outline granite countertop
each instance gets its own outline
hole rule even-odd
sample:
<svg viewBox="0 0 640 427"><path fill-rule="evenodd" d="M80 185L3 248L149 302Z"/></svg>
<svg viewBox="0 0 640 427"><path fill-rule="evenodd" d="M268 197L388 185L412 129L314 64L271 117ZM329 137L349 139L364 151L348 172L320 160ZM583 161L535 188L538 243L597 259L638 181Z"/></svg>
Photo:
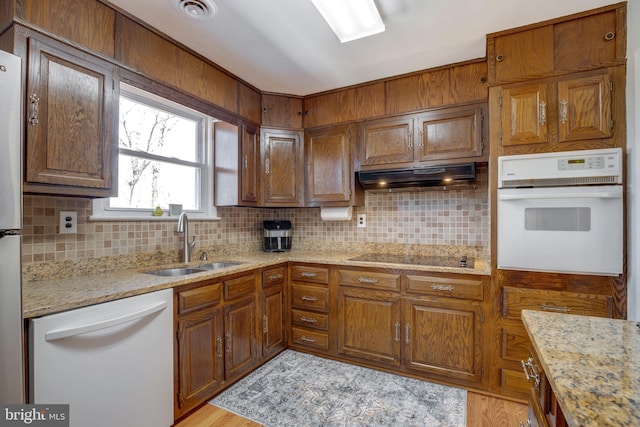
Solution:
<svg viewBox="0 0 640 427"><path fill-rule="evenodd" d="M640 330L635 322L623 320L523 310L522 318L547 377L569 426L640 426Z"/></svg>
<svg viewBox="0 0 640 427"><path fill-rule="evenodd" d="M352 266L375 267L421 271L490 275L490 268L485 260L476 259L473 268L438 267L407 264L392 264L349 260L363 253L350 252L300 251L291 250L291 252L277 253L255 252L236 254L223 257L219 256L207 261L194 261L190 265L197 265L222 260L243 262L241 264L220 269L183 276L169 277L156 276L144 273L155 269L179 266L175 264L156 265L118 271L116 265L113 272L103 273L56 279L28 281L23 282L23 317L31 318L150 292L265 267L288 261Z"/></svg>

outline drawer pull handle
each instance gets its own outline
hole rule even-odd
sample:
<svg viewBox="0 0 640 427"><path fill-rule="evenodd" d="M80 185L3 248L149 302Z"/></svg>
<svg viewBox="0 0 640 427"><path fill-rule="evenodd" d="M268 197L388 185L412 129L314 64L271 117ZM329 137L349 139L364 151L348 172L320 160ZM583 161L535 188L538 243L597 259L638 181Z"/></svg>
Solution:
<svg viewBox="0 0 640 427"><path fill-rule="evenodd" d="M303 316L299 320L305 323L309 323L313 324L317 323L317 320L313 318L310 318Z"/></svg>
<svg viewBox="0 0 640 427"><path fill-rule="evenodd" d="M528 381L534 380L535 388L539 388L540 382L540 375L533 359L530 356L527 361L521 360L521 364L523 368L525 376Z"/></svg>
<svg viewBox="0 0 640 427"><path fill-rule="evenodd" d="M317 273L312 272L308 272L304 271L299 274L303 277L309 278L313 278L317 276Z"/></svg>
<svg viewBox="0 0 640 427"><path fill-rule="evenodd" d="M222 339L219 335L216 339L217 351L217 356L218 358L222 358L223 357L222 344Z"/></svg>
<svg viewBox="0 0 640 427"><path fill-rule="evenodd" d="M30 105L30 111L29 120L28 120L31 125L35 125L39 124L39 97L34 93L29 97Z"/></svg>
<svg viewBox="0 0 640 427"><path fill-rule="evenodd" d="M231 354L232 352L232 339L231 332L227 332L225 333L226 343L226 352L227 354Z"/></svg>
<svg viewBox="0 0 640 427"><path fill-rule="evenodd" d="M395 342L399 342L400 340L400 325L397 321L395 324Z"/></svg>
<svg viewBox="0 0 640 427"><path fill-rule="evenodd" d="M265 315L263 317L263 332L264 334L268 334L268 317L269 316Z"/></svg>
<svg viewBox="0 0 640 427"><path fill-rule="evenodd" d="M567 122L568 114L568 102L565 98L560 101L560 112L559 117L560 115L559 122L563 124Z"/></svg>
<svg viewBox="0 0 640 427"><path fill-rule="evenodd" d="M358 280L360 283L373 284L377 283L378 281L378 280L374 278L364 277L359 277Z"/></svg>
<svg viewBox="0 0 640 427"><path fill-rule="evenodd" d="M317 298L312 296L302 295L301 298L303 301L310 302L317 302L318 300Z"/></svg>
<svg viewBox="0 0 640 427"><path fill-rule="evenodd" d="M268 280L278 280L283 278L283 275L281 274L273 274L269 276L268 275Z"/></svg>
<svg viewBox="0 0 640 427"><path fill-rule="evenodd" d="M563 313L567 313L569 312L569 308L565 306L557 306L553 305L541 304L540 309L544 311L549 311Z"/></svg>
<svg viewBox="0 0 640 427"><path fill-rule="evenodd" d="M405 342L406 344L410 344L411 342L411 324L409 323L406 324L405 337Z"/></svg>
<svg viewBox="0 0 640 427"><path fill-rule="evenodd" d="M539 124L543 126L546 124L546 104L544 101L540 101L539 106Z"/></svg>
<svg viewBox="0 0 640 427"><path fill-rule="evenodd" d="M310 337L304 336L303 336L299 339L302 341L306 343L315 343L318 341L315 339Z"/></svg>
<svg viewBox="0 0 640 427"><path fill-rule="evenodd" d="M431 287L433 290L442 291L450 291L454 290L454 286L450 285L444 285L436 284L432 284Z"/></svg>

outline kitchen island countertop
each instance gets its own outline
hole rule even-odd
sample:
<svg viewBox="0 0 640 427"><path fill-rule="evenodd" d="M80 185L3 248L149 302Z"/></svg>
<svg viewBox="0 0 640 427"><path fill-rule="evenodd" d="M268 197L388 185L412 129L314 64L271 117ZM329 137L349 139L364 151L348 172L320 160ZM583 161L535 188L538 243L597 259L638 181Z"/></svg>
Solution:
<svg viewBox="0 0 640 427"><path fill-rule="evenodd" d="M635 321L523 310L522 318L538 357L567 421L570 426L640 426L640 329Z"/></svg>
<svg viewBox="0 0 640 427"><path fill-rule="evenodd" d="M194 261L188 265L195 265L222 260L232 260L242 263L230 267L183 276L167 277L157 276L144 273L155 269L182 266L177 264L149 266L119 271L115 265L111 272L45 280L27 281L23 282L23 317L32 318L163 289L174 287L275 265L284 262L298 262L418 271L486 275L490 275L490 269L486 261L476 259L474 268L462 268L356 261L350 259L362 253L345 252L303 251L293 251L280 253L254 252L237 254L204 261Z"/></svg>

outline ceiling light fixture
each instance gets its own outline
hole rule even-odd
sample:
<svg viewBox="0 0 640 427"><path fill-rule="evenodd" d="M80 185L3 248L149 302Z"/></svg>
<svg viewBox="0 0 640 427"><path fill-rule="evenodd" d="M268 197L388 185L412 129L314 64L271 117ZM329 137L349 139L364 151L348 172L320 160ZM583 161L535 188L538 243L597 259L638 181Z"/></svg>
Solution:
<svg viewBox="0 0 640 427"><path fill-rule="evenodd" d="M311 0L314 5L318 10L342 43L365 37L385 31L385 26L373 0Z"/></svg>
<svg viewBox="0 0 640 427"><path fill-rule="evenodd" d="M210 19L214 17L217 11L217 8L213 0L174 0L174 3L179 10L190 18L199 20Z"/></svg>

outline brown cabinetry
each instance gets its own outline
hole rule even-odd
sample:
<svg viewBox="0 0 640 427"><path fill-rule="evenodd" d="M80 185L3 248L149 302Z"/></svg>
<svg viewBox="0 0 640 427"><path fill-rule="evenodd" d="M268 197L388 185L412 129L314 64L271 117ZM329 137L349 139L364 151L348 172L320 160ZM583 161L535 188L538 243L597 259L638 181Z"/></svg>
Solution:
<svg viewBox="0 0 640 427"><path fill-rule="evenodd" d="M227 278L209 280L175 289L176 317L175 375L176 403L175 410L176 418L186 413L211 397L224 385L240 377L258 364L257 309L256 285L258 280L255 272Z"/></svg>
<svg viewBox="0 0 640 427"><path fill-rule="evenodd" d="M266 127L270 127L288 129L302 129L302 98L281 95L267 94L262 94L262 125Z"/></svg>
<svg viewBox="0 0 640 427"><path fill-rule="evenodd" d="M414 167L432 162L471 160L475 161L487 159L487 153L484 149L484 138L485 132L483 124L486 113L486 103L467 106L428 111L420 114L375 120L363 123L357 127L360 170L387 168L401 168Z"/></svg>
<svg viewBox="0 0 640 427"><path fill-rule="evenodd" d="M305 177L305 188L306 192L305 201L305 206L351 206L364 204L364 195L360 186L356 185L354 168L353 163L355 152L352 141L352 127L347 125L305 131L305 146L304 151L307 169Z"/></svg>
<svg viewBox="0 0 640 427"><path fill-rule="evenodd" d="M508 286L502 286L502 313L499 321L500 377L500 385L505 394L510 394L525 398L530 390L530 384L527 382L520 363L529 357L528 350L531 344L523 324L520 318L522 310L537 310L602 317L612 317L614 306L612 296L583 291L579 292ZM598 289L598 285L593 288Z"/></svg>
<svg viewBox="0 0 640 427"><path fill-rule="evenodd" d="M304 128L312 128L349 122L376 117L385 116L385 83L379 82L329 92L305 97L303 104Z"/></svg>
<svg viewBox="0 0 640 427"><path fill-rule="evenodd" d="M284 322L286 270L286 266L277 266L264 271L262 275L262 357L266 358L276 354L285 349L287 345Z"/></svg>
<svg viewBox="0 0 640 427"><path fill-rule="evenodd" d="M570 71L575 71L625 63L626 25L626 4L618 4L571 16L525 27L487 35L487 52L489 71L489 80L492 85L543 77Z"/></svg>
<svg viewBox="0 0 640 427"><path fill-rule="evenodd" d="M453 383L476 384L482 381L483 361L482 357L484 312L483 303L484 289L488 281L480 277L461 275L405 273L401 274L359 269L342 269L338 269L338 314L337 318L338 354L364 363L385 366L418 375L424 375Z"/></svg>
<svg viewBox="0 0 640 427"><path fill-rule="evenodd" d="M298 264L293 264L289 269L291 279L290 292L291 326L290 347L299 348L323 353L327 353L330 349L329 332L330 306L329 277L329 268Z"/></svg>
<svg viewBox="0 0 640 427"><path fill-rule="evenodd" d="M608 69L568 75L562 77L527 83L516 84L502 87L500 103L501 115L501 137L503 147L539 144L551 144L598 140L607 140L613 136L613 80ZM548 145L543 145L539 149L548 149Z"/></svg>
<svg viewBox="0 0 640 427"><path fill-rule="evenodd" d="M301 132L267 128L261 128L262 191L262 200L261 205L267 207L296 207L303 206L304 200L303 194L304 170L303 163L304 159Z"/></svg>
<svg viewBox="0 0 640 427"><path fill-rule="evenodd" d="M26 192L94 197L109 197L117 194L117 129L119 94L118 69L112 64L60 43L31 33L26 41L27 69L26 157L25 178Z"/></svg>
<svg viewBox="0 0 640 427"><path fill-rule="evenodd" d="M215 165L214 172L215 196L216 206L257 206L259 199L259 182L258 178L259 158L259 138L257 126L246 123L242 123L239 127L230 123L219 121L214 124L214 133Z"/></svg>
<svg viewBox="0 0 640 427"><path fill-rule="evenodd" d="M529 385L529 422L531 426L550 427L565 427L568 425L550 384L534 349L530 348L527 355L527 358L522 360L521 364Z"/></svg>

